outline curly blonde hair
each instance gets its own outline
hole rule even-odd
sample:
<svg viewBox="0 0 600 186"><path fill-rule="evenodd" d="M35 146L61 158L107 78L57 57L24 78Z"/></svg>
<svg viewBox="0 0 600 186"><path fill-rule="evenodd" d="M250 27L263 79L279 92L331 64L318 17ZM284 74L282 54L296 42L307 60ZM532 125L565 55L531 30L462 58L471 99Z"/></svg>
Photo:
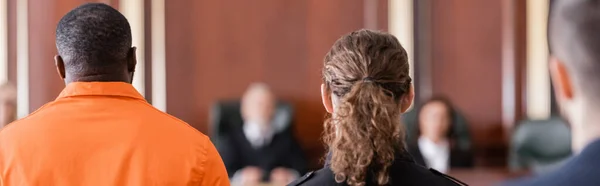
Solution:
<svg viewBox="0 0 600 186"><path fill-rule="evenodd" d="M365 185L367 173L372 171L374 179L378 185L385 185L389 183L388 170L394 160L396 153L405 149L404 138L404 129L400 122L400 99L410 91L410 81L407 53L395 37L386 33L368 30L359 30L344 36L336 41L324 59L323 80L327 90L331 93L335 107L334 112L325 122L324 142L331 153L330 168L334 173L336 182L340 183L345 182L350 185Z"/></svg>

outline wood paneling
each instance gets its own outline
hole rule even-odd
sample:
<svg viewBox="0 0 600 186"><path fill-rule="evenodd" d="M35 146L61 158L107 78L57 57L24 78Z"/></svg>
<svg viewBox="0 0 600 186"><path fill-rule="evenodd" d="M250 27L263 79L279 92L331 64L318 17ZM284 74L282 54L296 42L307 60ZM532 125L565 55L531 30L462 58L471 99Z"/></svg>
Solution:
<svg viewBox="0 0 600 186"><path fill-rule="evenodd" d="M498 143L503 139L501 127L502 117L502 77L501 22L500 1L458 0L449 1L433 1L433 24L432 28L433 56L432 62L433 72L433 93L447 96L463 111L470 123L476 148Z"/></svg>
<svg viewBox="0 0 600 186"><path fill-rule="evenodd" d="M432 18L432 0L415 0L414 3L414 51L414 70L415 104L419 104L424 102L432 96L432 78L432 46Z"/></svg>
<svg viewBox="0 0 600 186"><path fill-rule="evenodd" d="M526 117L526 74L527 62L526 54L527 50L526 17L526 1L514 0L502 0L502 50L503 54L502 58L503 70L502 68L503 86L503 125L505 131L510 131L517 121Z"/></svg>
<svg viewBox="0 0 600 186"><path fill-rule="evenodd" d="M152 30L151 17L152 13L151 8L152 5L151 0L144 0L144 29L145 35L144 39L145 49L144 55L145 61L144 72L145 78L144 76L145 81L144 90L146 100L150 103L152 103L152 45Z"/></svg>
<svg viewBox="0 0 600 186"><path fill-rule="evenodd" d="M296 110L295 120L296 134L301 139L301 143L313 158L323 154L320 136L324 114L320 99L320 93L322 59L334 41L344 34L363 27L363 1L330 0L326 1L318 0L296 1L267 0L261 1L224 0L217 1L200 0L196 1L167 1L166 6L167 112L189 123L201 131L207 132L208 115L211 104L220 99L239 98L251 82L265 82L270 85L279 98L292 102ZM387 6L387 1L381 1L380 6Z"/></svg>
<svg viewBox="0 0 600 186"><path fill-rule="evenodd" d="M17 57L16 59L17 54L16 45L16 19L17 21L16 14L16 0L7 0L8 10L7 20L8 26L7 30L8 42L7 54L8 54L7 58L8 62L8 81L16 84L16 63Z"/></svg>
<svg viewBox="0 0 600 186"><path fill-rule="evenodd" d="M442 1L427 0L417 2L417 22L417 65L423 60L425 69L419 69L417 80L422 79L427 80L425 94L444 95L450 98L465 115L469 122L478 161L478 165L493 166L504 165L507 142L504 126L513 126L509 123L520 119L522 102L521 85L524 76L521 67L524 61L524 23L523 4L517 1L507 0L482 1L476 0L446 0ZM509 119L502 120L504 115L510 115ZM421 100L426 99L427 96L420 96Z"/></svg>
<svg viewBox="0 0 600 186"><path fill-rule="evenodd" d="M388 0L377 0L378 4L377 15L378 24L377 25L377 29L380 30L384 31L388 31L389 25L388 20L389 22L389 14L388 10L389 4Z"/></svg>
<svg viewBox="0 0 600 186"><path fill-rule="evenodd" d="M18 83L17 82L17 3L18 0L6 0L8 7L8 28L7 26L8 36L7 40L8 42L8 57L7 55L8 63L7 65L8 69L8 81L14 84Z"/></svg>

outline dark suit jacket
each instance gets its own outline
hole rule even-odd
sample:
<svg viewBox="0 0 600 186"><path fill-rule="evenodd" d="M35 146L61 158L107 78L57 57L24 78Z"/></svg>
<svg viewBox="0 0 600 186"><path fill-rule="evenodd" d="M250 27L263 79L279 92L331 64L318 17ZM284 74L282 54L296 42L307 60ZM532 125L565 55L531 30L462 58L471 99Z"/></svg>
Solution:
<svg viewBox="0 0 600 186"><path fill-rule="evenodd" d="M600 185L600 140L596 140L584 148L579 155L577 155L568 160L564 165L557 170L534 178L529 178L511 181L502 184L508 186L596 186ZM546 145L552 145L551 143Z"/></svg>
<svg viewBox="0 0 600 186"><path fill-rule="evenodd" d="M221 137L221 143L217 144L217 147L226 167L229 176L232 177L235 172L248 166L255 166L263 169L266 173L263 178L264 182L268 180L269 174L274 168L281 167L289 168L297 171L301 175L305 173L307 169L307 163L300 146L294 137L290 128L274 135L270 143L259 149L254 149L244 135L242 127L235 127L237 128L232 128L228 135Z"/></svg>
<svg viewBox="0 0 600 186"><path fill-rule="evenodd" d="M472 152L465 150L458 149L451 146L450 151L449 161L450 163L450 168L469 168L473 167L474 162ZM411 154L414 159L418 164L423 166L427 166L425 161L422 155L417 142L411 142L408 146L409 153Z"/></svg>
<svg viewBox="0 0 600 186"><path fill-rule="evenodd" d="M436 171L432 169L428 169L415 163L413 159L408 154L404 153L397 156L389 170L390 180L390 186L454 186L467 185L465 184L458 184L462 182ZM308 173L299 179L287 185L290 186L347 186L347 183L338 183L335 181L334 174L329 167L328 160L323 168L317 171ZM370 173L366 179L367 186L376 185L374 181L373 177Z"/></svg>

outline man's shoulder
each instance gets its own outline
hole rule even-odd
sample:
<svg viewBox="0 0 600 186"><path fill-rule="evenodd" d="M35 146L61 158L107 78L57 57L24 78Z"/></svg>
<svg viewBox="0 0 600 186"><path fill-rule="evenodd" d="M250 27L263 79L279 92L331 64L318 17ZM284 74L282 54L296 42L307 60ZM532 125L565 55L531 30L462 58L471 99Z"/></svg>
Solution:
<svg viewBox="0 0 600 186"><path fill-rule="evenodd" d="M183 126L188 129L193 129L194 131L198 131L197 130L186 122L178 118L167 113L157 109L151 105L150 104L146 104L147 108L145 112L144 113L140 113L143 117L144 115L151 116L150 119L160 119L161 121L179 125Z"/></svg>
<svg viewBox="0 0 600 186"><path fill-rule="evenodd" d="M30 125L37 123L33 121L36 120L40 114L44 109L45 111L47 107L50 107L53 103L53 101L42 106L33 112L26 116L22 118L16 120L8 124L1 129L0 130L0 137L7 138L5 137L23 136L18 133L27 132L28 128L35 127ZM14 134L14 136L13 135L9 134Z"/></svg>
<svg viewBox="0 0 600 186"><path fill-rule="evenodd" d="M571 185L586 186L581 184L582 181L585 182L584 180L576 179L568 175L556 175L551 173L551 174L544 175L533 177L529 177L511 180L506 181L501 184L501 186L538 186L536 185L552 186ZM566 180L573 180L574 182L568 183L570 182ZM579 184L575 184L575 181L578 183Z"/></svg>
<svg viewBox="0 0 600 186"><path fill-rule="evenodd" d="M179 136L188 140L191 138L203 141L208 140L207 136L186 122L157 109L148 103L135 102L133 107L136 109L135 113L111 115L103 114L107 116L107 122L128 122L125 120L133 120L130 122L139 122L144 123L143 127L148 131L155 131L164 135L171 134L175 137ZM85 117L73 117L55 116L58 114L72 114L70 113L61 113L66 110L71 111L70 105L54 101L46 104L27 116L12 123L0 130L0 134L9 133L19 133L19 131L23 131L27 132L36 131L44 127L49 127L58 123L80 123L86 121ZM97 116L90 116L93 118ZM198 140L190 140L194 141Z"/></svg>
<svg viewBox="0 0 600 186"><path fill-rule="evenodd" d="M594 186L600 184L600 178L596 175L600 170L600 161L596 160L588 160L579 158L575 158L555 171L532 177L529 177L507 181L502 184L504 186L535 186L539 185L550 186L574 185L581 186Z"/></svg>
<svg viewBox="0 0 600 186"><path fill-rule="evenodd" d="M167 113L157 109L151 105L146 103L147 108L144 112L140 112L140 117L146 117L150 122L162 126L160 128L170 129L169 130L161 131L159 132L174 132L183 138L193 137L204 140L208 140L208 136L201 132L191 125L184 121L178 118Z"/></svg>

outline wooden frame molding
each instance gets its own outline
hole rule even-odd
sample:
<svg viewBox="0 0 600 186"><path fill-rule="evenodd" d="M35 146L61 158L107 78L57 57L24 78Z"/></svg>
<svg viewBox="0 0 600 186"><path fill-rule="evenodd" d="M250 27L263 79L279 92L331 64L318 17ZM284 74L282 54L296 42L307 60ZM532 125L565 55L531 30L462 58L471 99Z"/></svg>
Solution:
<svg viewBox="0 0 600 186"><path fill-rule="evenodd" d="M128 20L131 26L132 36L133 42L133 46L137 47L136 53L137 61L133 82L134 87L137 89L140 94L145 95L145 48L144 15L144 0L119 0L119 9L125 16Z"/></svg>
<svg viewBox="0 0 600 186"><path fill-rule="evenodd" d="M5 83L8 79L8 1L4 0L0 2L0 83Z"/></svg>
<svg viewBox="0 0 600 186"><path fill-rule="evenodd" d="M516 0L503 0L502 4L502 52L502 122L505 131L509 131L519 120L523 119L523 99L525 88L525 83L524 79L525 73L525 45L526 30L525 17L526 5L524 1Z"/></svg>
<svg viewBox="0 0 600 186"><path fill-rule="evenodd" d="M548 58L549 54L547 36L547 27L549 7L549 0L529 0L527 3L527 46L527 96L527 116L531 119L545 119L550 117L551 105L551 91L548 67Z"/></svg>
<svg viewBox="0 0 600 186"><path fill-rule="evenodd" d="M410 69L410 76L414 79L414 39L414 11L413 0L393 0L388 2L389 24L389 32L397 37L400 42L407 52L408 54Z"/></svg>
<svg viewBox="0 0 600 186"><path fill-rule="evenodd" d="M413 70L414 68L413 82L416 94L415 101L416 104L422 103L433 95L432 59L432 35L431 31L432 27L432 4L431 0L413 0L414 18L414 48L413 62L418 60L418 63L414 63Z"/></svg>
<svg viewBox="0 0 600 186"><path fill-rule="evenodd" d="M166 112L167 104L166 70L166 53L165 12L165 0L152 0L151 3L151 32L152 40L151 38L152 62L152 99L152 104L158 109Z"/></svg>
<svg viewBox="0 0 600 186"><path fill-rule="evenodd" d="M413 0L389 0L388 3L388 28L390 33L397 37L400 42L406 51L408 55L409 69L410 70L409 74L413 81L414 82L416 78L414 73L415 69L414 62L414 58L415 54L414 49L415 48L414 37L415 37L414 32L415 27L414 26L414 11ZM411 103L411 108L414 108L414 99L412 105Z"/></svg>
<svg viewBox="0 0 600 186"><path fill-rule="evenodd" d="M17 114L18 118L26 117L29 113L29 45L28 10L28 0L17 0L16 4L17 6L17 42L17 95L18 93L17 102Z"/></svg>
<svg viewBox="0 0 600 186"><path fill-rule="evenodd" d="M364 19L364 27L368 29L378 29L378 5L379 1L375 0L364 0L364 15L363 13Z"/></svg>

